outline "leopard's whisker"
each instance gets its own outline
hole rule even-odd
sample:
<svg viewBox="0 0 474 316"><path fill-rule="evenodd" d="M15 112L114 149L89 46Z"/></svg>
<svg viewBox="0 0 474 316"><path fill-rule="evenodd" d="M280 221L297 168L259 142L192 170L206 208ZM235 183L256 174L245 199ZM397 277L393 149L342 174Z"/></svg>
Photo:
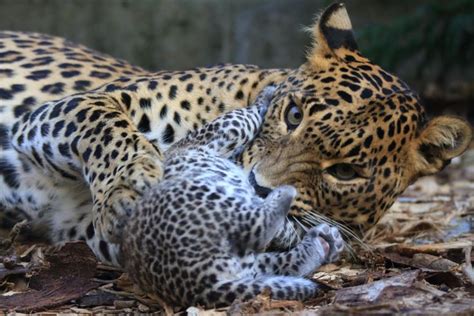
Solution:
<svg viewBox="0 0 474 316"><path fill-rule="evenodd" d="M306 213L300 218L304 218L310 226L314 226L322 223L326 223L331 225L337 227L343 236L347 239L355 242L361 246L366 250L370 250L370 247L350 228L343 224L325 216L321 214L315 213ZM352 254L353 250L349 243L346 243L348 249Z"/></svg>

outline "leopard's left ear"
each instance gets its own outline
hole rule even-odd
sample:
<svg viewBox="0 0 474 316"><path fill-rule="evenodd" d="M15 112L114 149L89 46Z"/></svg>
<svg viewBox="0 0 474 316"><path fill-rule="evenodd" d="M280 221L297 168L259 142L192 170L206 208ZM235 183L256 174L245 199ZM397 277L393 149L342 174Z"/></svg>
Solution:
<svg viewBox="0 0 474 316"><path fill-rule="evenodd" d="M308 61L311 63L318 63L320 59L333 56L344 58L346 51L357 51L358 47L354 36L350 19L344 4L340 3L335 3L326 9L321 15L315 24L312 26L311 31L313 35L313 45L308 57Z"/></svg>
<svg viewBox="0 0 474 316"><path fill-rule="evenodd" d="M470 125L464 120L460 118L448 116L440 116L429 121L427 125L420 134L414 141L412 149L412 158L411 165L414 169L416 176L431 175L441 170L454 158L462 154L468 147L472 139L472 131Z"/></svg>

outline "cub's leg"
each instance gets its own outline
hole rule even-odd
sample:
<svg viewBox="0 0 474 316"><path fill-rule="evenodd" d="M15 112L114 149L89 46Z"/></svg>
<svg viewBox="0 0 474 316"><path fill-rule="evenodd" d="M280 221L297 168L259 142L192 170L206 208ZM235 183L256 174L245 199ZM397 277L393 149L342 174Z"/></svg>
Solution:
<svg viewBox="0 0 474 316"><path fill-rule="evenodd" d="M252 141L259 131L271 100L276 88L270 85L261 92L251 107L239 109L229 112L189 134L183 139L177 143L168 151L169 155L173 155L178 150L190 149L190 148L202 150L213 156L217 156L225 158L230 158L237 155L250 141Z"/></svg>
<svg viewBox="0 0 474 316"><path fill-rule="evenodd" d="M290 250L285 252L277 253L262 253L257 255L253 268L258 274L269 274L299 276L308 276L323 264L335 261L344 248L344 242L342 237L337 229L326 224L322 224L315 227L311 228L306 234L300 243Z"/></svg>
<svg viewBox="0 0 474 316"><path fill-rule="evenodd" d="M295 300L304 301L314 296L317 292L318 288L317 284L304 278L287 276L261 276L256 278L252 277L248 277L230 281L217 282L211 289L205 290L202 294L198 295L194 304L200 304L211 307L213 306L228 305L232 304L236 299L243 300L248 300L262 293L265 289L269 289L273 299L284 300Z"/></svg>
<svg viewBox="0 0 474 316"><path fill-rule="evenodd" d="M159 181L162 175L161 161L162 155L158 148L152 145L136 127L128 116L123 112L120 98L109 94L91 92L65 98L58 101L47 103L13 125L12 134L14 147L50 176L59 179L68 179L87 183L91 191L93 202L93 227L98 238L110 242L117 242L120 238L122 221L117 221L117 219L130 214L137 199L153 184Z"/></svg>

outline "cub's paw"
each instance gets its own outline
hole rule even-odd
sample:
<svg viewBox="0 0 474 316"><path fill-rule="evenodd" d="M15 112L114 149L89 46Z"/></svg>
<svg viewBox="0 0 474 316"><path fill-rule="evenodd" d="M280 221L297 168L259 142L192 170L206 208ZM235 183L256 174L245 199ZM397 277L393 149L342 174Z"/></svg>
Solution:
<svg viewBox="0 0 474 316"><path fill-rule="evenodd" d="M344 248L344 241L342 237L337 228L329 226L328 224L321 224L317 226L310 229L307 233L305 237L311 238L315 238L321 246L320 253L325 255L322 257L325 258L324 263L334 262L338 259L340 254Z"/></svg>
<svg viewBox="0 0 474 316"><path fill-rule="evenodd" d="M276 86L267 86L257 97L254 103L254 106L256 106L262 119L264 118L268 110L271 101L276 90Z"/></svg>

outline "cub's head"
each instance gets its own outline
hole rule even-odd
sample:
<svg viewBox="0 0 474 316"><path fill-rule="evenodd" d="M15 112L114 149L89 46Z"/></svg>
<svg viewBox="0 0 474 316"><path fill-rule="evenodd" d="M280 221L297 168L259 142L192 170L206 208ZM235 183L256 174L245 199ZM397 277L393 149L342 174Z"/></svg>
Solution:
<svg viewBox="0 0 474 316"><path fill-rule="evenodd" d="M458 118L443 116L427 120L418 96L402 81L371 62L358 52L347 11L342 4L334 4L322 14L312 29L314 42L305 64L294 71L278 86L260 135L243 154L243 164L247 170L251 170L250 178L259 193L265 194L270 189L283 184L291 184L297 188L298 194L292 205L290 214L295 228L314 224L324 216L362 231L374 225L402 192L419 177L436 173L445 167L452 159L465 151L471 139L471 128L466 122ZM280 239L292 239L290 230Z"/></svg>

